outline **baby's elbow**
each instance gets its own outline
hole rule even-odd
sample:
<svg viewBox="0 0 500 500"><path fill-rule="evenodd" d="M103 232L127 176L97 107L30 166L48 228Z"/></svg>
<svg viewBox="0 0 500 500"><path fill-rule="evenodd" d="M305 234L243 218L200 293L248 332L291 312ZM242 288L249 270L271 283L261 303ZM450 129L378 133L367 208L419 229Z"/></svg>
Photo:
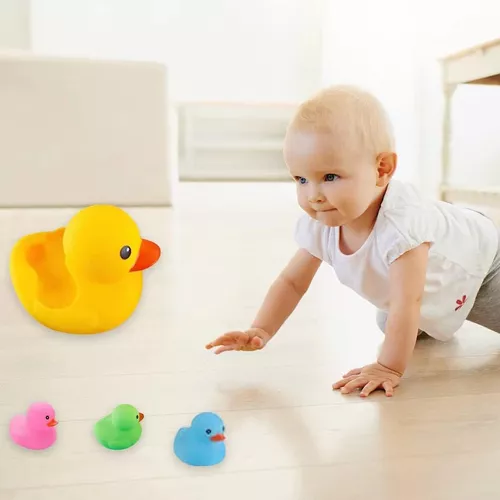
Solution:
<svg viewBox="0 0 500 500"><path fill-rule="evenodd" d="M280 277L282 283L290 292L294 293L300 297L304 296L308 290L311 282L300 282L291 278L285 274Z"/></svg>

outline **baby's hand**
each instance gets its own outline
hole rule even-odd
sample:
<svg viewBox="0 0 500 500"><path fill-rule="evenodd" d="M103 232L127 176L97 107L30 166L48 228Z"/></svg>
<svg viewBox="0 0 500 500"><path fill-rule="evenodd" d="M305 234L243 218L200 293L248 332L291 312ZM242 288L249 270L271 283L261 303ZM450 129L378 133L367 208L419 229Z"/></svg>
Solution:
<svg viewBox="0 0 500 500"><path fill-rule="evenodd" d="M272 336L260 328L252 328L245 331L234 331L226 333L215 340L206 345L206 349L212 349L213 347L220 346L215 352L216 355L226 351L236 350L239 351L251 351L263 349Z"/></svg>
<svg viewBox="0 0 500 500"><path fill-rule="evenodd" d="M393 396L394 390L399 384L401 376L400 374L378 363L374 363L366 366L360 369L354 369L344 375L342 379L338 381L333 385L333 389L341 389L342 394L347 394L358 388L362 388L359 396L366 397L372 392L380 387L384 389L387 397Z"/></svg>

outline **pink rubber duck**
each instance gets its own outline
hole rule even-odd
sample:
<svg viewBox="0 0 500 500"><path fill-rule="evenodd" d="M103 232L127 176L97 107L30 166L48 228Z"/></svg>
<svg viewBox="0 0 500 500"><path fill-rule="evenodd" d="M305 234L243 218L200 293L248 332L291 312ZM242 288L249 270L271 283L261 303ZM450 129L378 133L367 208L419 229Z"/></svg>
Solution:
<svg viewBox="0 0 500 500"><path fill-rule="evenodd" d="M55 419L55 412L52 406L47 403L34 403L28 409L25 415L17 415L13 417L10 423L10 435L14 442L23 447L34 450L38 450L45 449L53 445L56 439L56 431L55 427L58 423Z"/></svg>

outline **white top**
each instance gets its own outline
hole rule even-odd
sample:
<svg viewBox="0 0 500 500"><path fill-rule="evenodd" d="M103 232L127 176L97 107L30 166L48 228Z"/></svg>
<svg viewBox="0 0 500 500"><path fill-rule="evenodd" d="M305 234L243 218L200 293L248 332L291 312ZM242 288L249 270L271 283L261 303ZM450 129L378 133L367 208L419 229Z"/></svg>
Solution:
<svg viewBox="0 0 500 500"><path fill-rule="evenodd" d="M389 308L389 265L401 255L425 242L431 243L425 284L421 307L420 329L439 340L449 340L467 318L483 280L490 269L498 248L498 230L490 219L475 211L439 201L430 200L421 196L413 186L392 179L383 201L372 232L359 250L351 255L344 255L339 248L339 228L326 226L305 214L299 219L296 230L296 240L299 246L333 267L340 281L380 309L387 312Z"/></svg>

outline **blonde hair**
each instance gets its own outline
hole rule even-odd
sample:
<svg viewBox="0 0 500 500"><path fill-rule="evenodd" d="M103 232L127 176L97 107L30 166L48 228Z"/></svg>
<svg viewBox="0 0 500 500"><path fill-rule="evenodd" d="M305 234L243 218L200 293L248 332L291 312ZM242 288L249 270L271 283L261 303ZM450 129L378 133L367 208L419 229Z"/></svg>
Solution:
<svg viewBox="0 0 500 500"><path fill-rule="evenodd" d="M391 123L381 102L373 95L357 87L345 85L327 87L300 105L290 124L288 129L311 129L317 133L325 133L331 135L332 148L340 147L347 152L368 154L373 157L383 152L394 152L395 142Z"/></svg>

